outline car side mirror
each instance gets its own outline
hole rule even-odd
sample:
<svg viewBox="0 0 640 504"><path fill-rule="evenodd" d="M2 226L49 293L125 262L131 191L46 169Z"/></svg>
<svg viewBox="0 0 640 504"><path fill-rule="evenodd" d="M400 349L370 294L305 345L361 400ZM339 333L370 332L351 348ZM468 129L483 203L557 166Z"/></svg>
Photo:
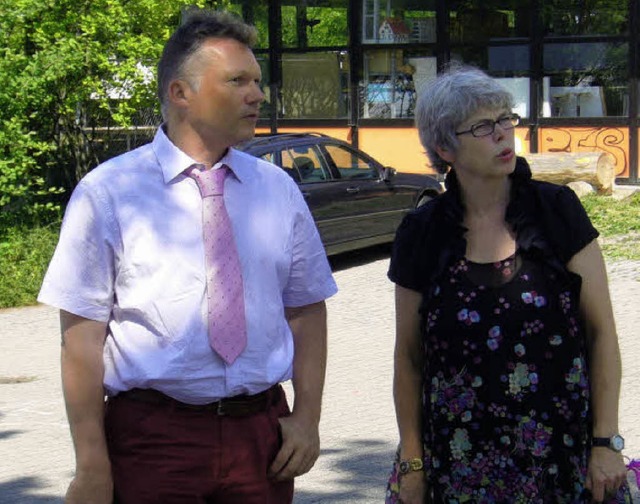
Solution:
<svg viewBox="0 0 640 504"><path fill-rule="evenodd" d="M396 168L390 167L385 167L384 169L383 176L383 180L385 181L389 181L397 172Z"/></svg>

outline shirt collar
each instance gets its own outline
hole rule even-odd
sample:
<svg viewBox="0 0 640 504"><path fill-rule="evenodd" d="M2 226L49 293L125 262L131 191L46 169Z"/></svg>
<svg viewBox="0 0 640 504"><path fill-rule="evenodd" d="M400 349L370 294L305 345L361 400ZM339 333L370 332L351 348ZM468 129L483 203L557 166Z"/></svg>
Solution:
<svg viewBox="0 0 640 504"><path fill-rule="evenodd" d="M152 148L160 165L163 175L164 182L169 183L194 164L198 164L195 160L178 148L167 136L164 130L165 125L163 124L158 129L152 143ZM248 169L239 152L232 148L229 148L224 156L212 167L215 169L226 163L234 174L237 179L241 182L249 176Z"/></svg>

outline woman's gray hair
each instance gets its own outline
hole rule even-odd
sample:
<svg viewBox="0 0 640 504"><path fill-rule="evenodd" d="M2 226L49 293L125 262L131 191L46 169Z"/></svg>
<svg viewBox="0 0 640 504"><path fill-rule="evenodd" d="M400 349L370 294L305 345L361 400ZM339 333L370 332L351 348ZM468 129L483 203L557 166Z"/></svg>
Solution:
<svg viewBox="0 0 640 504"><path fill-rule="evenodd" d="M184 78L191 80L185 73L187 66L193 57L204 43L212 38L233 39L252 49L257 40L257 32L256 28L246 23L240 18L230 12L193 8L184 12L181 25L171 36L165 46L158 65L157 90L163 116L166 120L167 95L170 82L176 79ZM197 88L199 82L193 81L191 85Z"/></svg>
<svg viewBox="0 0 640 504"><path fill-rule="evenodd" d="M464 121L479 110L486 108L512 110L514 103L512 95L495 80L477 68L456 63L449 66L445 71L429 82L420 90L415 111L415 122L421 141L434 168L441 173L445 173L449 166L437 153L435 149L439 147L454 151L458 148L459 142L456 131Z"/></svg>

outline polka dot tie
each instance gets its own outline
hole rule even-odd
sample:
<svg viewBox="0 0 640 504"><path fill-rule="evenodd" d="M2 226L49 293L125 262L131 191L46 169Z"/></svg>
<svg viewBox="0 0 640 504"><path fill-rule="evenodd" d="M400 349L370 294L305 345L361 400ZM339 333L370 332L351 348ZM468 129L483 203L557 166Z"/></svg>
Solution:
<svg viewBox="0 0 640 504"><path fill-rule="evenodd" d="M233 363L246 346L246 328L242 272L230 220L223 199L224 181L230 169L224 164L221 168L205 170L203 165L193 165L186 173L196 181L203 199L203 233L205 253L207 283L209 339L212 348L229 364Z"/></svg>

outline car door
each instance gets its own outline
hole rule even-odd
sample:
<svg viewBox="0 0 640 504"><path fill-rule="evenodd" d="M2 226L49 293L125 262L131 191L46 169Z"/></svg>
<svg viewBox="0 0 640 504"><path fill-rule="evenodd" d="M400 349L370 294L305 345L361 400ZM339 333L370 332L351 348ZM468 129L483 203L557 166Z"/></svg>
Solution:
<svg viewBox="0 0 640 504"><path fill-rule="evenodd" d="M306 202L313 216L324 244L327 248L343 240L345 233L343 228L344 224L340 218L341 207L337 199L343 195L343 191L336 191L336 181L322 152L317 146L310 143L297 141L295 145L285 144L270 147L268 151L257 153L259 157L278 165L296 181Z"/></svg>
<svg viewBox="0 0 640 504"><path fill-rule="evenodd" d="M339 177L334 189L340 208L339 212L342 220L341 229L345 239L352 237L363 239L394 234L397 227L406 211L414 206L416 189L405 187L394 187L393 177L384 181L382 165L362 153L343 145L326 143L323 147L325 157L331 168Z"/></svg>
<svg viewBox="0 0 640 504"><path fill-rule="evenodd" d="M301 192L311 211L325 247L341 242L344 232L342 228L340 198L343 194L336 186L337 181L330 169L321 150L317 145L309 143L299 143L294 146L290 146L282 151L282 166L291 168L295 173Z"/></svg>

